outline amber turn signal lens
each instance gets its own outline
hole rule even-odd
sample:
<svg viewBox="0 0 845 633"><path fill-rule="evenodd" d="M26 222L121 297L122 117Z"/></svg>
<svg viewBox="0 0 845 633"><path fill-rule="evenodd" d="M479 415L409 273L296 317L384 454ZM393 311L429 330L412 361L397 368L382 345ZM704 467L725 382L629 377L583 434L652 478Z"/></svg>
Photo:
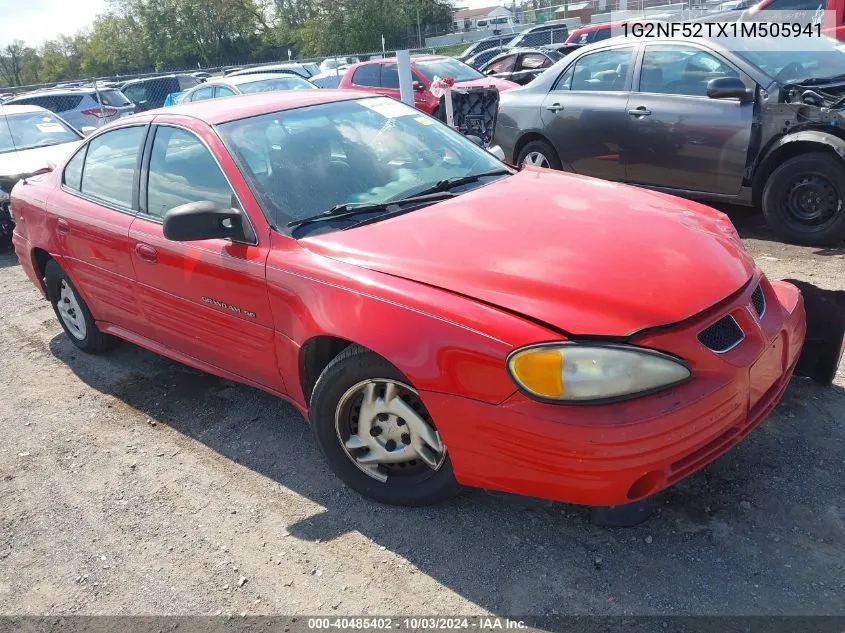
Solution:
<svg viewBox="0 0 845 633"><path fill-rule="evenodd" d="M563 370L563 349L551 349L535 348L522 351L514 355L510 361L512 372L524 388L541 397L558 399L564 397Z"/></svg>

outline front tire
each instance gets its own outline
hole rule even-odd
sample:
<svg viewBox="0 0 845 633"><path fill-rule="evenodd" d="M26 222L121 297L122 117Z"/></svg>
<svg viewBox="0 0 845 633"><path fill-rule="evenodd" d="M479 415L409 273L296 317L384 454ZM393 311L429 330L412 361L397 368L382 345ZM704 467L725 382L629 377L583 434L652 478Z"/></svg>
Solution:
<svg viewBox="0 0 845 633"><path fill-rule="evenodd" d="M769 226L782 237L791 242L814 245L822 245L834 243L845 238L845 162L824 152L812 152L791 158L776 168L769 176L764 188L762 199L762 210Z"/></svg>
<svg viewBox="0 0 845 633"><path fill-rule="evenodd" d="M99 331L87 305L81 297L67 274L55 260L50 260L45 267L45 281L48 297L63 329L74 345L83 351L94 354L102 352L112 348L117 344L118 340Z"/></svg>
<svg viewBox="0 0 845 633"><path fill-rule="evenodd" d="M415 506L437 503L453 496L461 489L454 477L451 463L435 426L416 391L398 369L381 357L359 346L350 346L332 360L320 376L314 388L310 405L310 419L317 443L333 471L350 487L365 496L385 504Z"/></svg>
<svg viewBox="0 0 845 633"><path fill-rule="evenodd" d="M535 140L526 144L519 153L517 160L517 165L528 165L559 170L562 169L562 165L554 149L548 142L541 140Z"/></svg>

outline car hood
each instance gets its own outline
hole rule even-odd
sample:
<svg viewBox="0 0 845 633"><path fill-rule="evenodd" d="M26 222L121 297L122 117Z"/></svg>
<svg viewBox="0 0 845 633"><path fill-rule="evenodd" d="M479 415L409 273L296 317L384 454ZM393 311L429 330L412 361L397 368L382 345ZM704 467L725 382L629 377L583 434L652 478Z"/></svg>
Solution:
<svg viewBox="0 0 845 633"><path fill-rule="evenodd" d="M740 289L751 277L754 267L728 218L716 210L672 197L610 182L551 171L526 168L522 172L417 211L347 231L338 231L300 240L301 245L321 255L373 270L434 286L515 312L575 335L626 336L646 328L679 322L708 308Z"/></svg>
<svg viewBox="0 0 845 633"><path fill-rule="evenodd" d="M501 92L520 87L517 83L507 80L491 77L481 77L483 78L468 81L456 82L455 87L481 87L494 86Z"/></svg>
<svg viewBox="0 0 845 633"><path fill-rule="evenodd" d="M70 153L79 145L80 141L50 146L0 154L0 177L31 173L49 164L55 167Z"/></svg>

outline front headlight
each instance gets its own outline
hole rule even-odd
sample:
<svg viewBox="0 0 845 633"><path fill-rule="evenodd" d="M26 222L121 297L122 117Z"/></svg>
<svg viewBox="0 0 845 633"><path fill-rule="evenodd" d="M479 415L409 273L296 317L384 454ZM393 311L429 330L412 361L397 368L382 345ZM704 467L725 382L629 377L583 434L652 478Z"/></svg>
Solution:
<svg viewBox="0 0 845 633"><path fill-rule="evenodd" d="M507 365L511 378L529 395L538 399L577 403L585 403L629 398L659 390L686 381L691 375L689 367L682 361L657 351L625 345L609 345L567 342L536 345L516 350L508 356Z"/></svg>

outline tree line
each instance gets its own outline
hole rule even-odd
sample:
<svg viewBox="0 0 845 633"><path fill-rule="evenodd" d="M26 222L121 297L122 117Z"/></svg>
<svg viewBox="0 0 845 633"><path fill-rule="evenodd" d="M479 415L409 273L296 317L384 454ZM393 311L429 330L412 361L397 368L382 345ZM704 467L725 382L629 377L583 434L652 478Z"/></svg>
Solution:
<svg viewBox="0 0 845 633"><path fill-rule="evenodd" d="M0 50L0 85L15 86L54 82L72 79L128 75L153 71L181 70L287 59L289 52L299 58L381 50L383 35L388 49L416 46L428 34L445 32L452 26L452 10L448 0L109 0L109 10L94 20L90 28L72 36L61 36L36 48L17 40Z"/></svg>

